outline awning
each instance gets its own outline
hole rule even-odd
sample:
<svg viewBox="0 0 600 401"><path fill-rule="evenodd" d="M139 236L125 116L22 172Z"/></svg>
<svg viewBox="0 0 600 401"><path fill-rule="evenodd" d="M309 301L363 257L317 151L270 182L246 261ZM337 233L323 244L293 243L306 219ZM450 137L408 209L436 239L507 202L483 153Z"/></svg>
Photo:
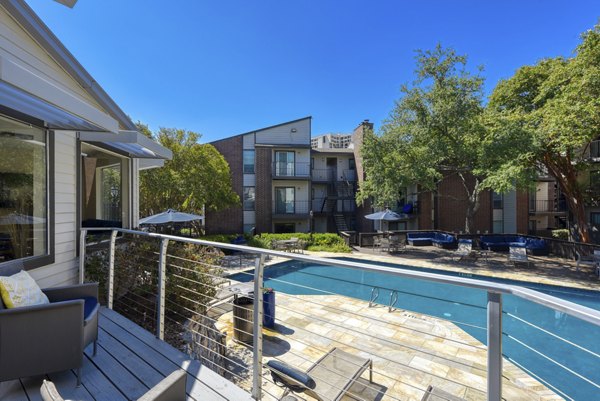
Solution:
<svg viewBox="0 0 600 401"><path fill-rule="evenodd" d="M104 132L80 132L80 139L82 141L100 147L131 158L148 159L166 159L170 160L172 157L172 152L168 149L155 142L151 139L136 131L120 131L116 136L109 136Z"/></svg>
<svg viewBox="0 0 600 401"><path fill-rule="evenodd" d="M48 129L82 131L103 131L103 128L88 121L65 111L37 97L19 89L10 84L0 80L0 112L17 117L21 116L21 120L28 121L32 118L39 121L36 125L49 127ZM103 136L107 137L114 136L114 134L106 131Z"/></svg>

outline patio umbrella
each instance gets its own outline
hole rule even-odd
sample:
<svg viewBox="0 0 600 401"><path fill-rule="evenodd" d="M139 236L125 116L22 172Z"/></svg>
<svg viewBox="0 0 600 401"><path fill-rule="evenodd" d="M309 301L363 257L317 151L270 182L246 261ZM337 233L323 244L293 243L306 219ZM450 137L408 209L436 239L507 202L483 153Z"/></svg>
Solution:
<svg viewBox="0 0 600 401"><path fill-rule="evenodd" d="M178 212L172 209L169 209L165 212L164 212L144 218L139 221L139 225L156 225L172 223L181 223L194 221L199 220L204 220L204 216L186 213L182 212Z"/></svg>
<svg viewBox="0 0 600 401"><path fill-rule="evenodd" d="M386 210L370 214L365 216L365 218L372 220L379 220L380 222L380 228L381 230L383 221L398 221L402 219L401 215L388 209L384 209Z"/></svg>

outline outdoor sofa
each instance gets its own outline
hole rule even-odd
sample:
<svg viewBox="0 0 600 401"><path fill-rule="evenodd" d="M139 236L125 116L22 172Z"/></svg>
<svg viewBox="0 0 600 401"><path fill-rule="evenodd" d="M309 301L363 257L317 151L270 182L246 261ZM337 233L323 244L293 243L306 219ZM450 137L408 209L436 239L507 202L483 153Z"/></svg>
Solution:
<svg viewBox="0 0 600 401"><path fill-rule="evenodd" d="M481 248L493 251L508 251L510 247L524 247L532 255L536 255L540 256L544 255L548 255L549 251L547 243L544 239L526 237L515 235L485 235L480 237L480 244Z"/></svg>
<svg viewBox="0 0 600 401"><path fill-rule="evenodd" d="M88 283L77 285L42 289L51 303L7 309L0 297L0 382L20 378L40 375L72 369L77 369L78 386L81 382L81 368L83 361L83 351L89 344L94 343L94 356L96 352L96 344L98 336L98 283ZM0 276L10 276L23 270L23 263L19 260L6 263L0 271Z"/></svg>
<svg viewBox="0 0 600 401"><path fill-rule="evenodd" d="M407 235L407 242L412 246L422 246L433 245L438 247L447 249L451 249L456 247L456 239L453 235L439 232L420 232L409 232Z"/></svg>

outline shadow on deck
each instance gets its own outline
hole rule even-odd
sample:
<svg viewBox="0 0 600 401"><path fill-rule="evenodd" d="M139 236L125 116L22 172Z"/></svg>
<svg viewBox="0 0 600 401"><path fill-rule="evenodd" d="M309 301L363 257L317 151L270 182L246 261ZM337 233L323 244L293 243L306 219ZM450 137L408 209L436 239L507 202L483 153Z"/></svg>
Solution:
<svg viewBox="0 0 600 401"><path fill-rule="evenodd" d="M84 357L81 387L76 388L76 376L74 371L55 373L42 377L33 377L4 382L0 382L0 401L32 401L41 399L39 390L43 379L47 378L55 383L60 393L65 399L86 401L118 401L135 400L175 370L182 368L188 372L187 381L187 390L188 400L197 401L252 400L250 395L238 387L171 346L155 337L150 333L114 311L102 307L100 314L98 352L96 356L92 357L92 346L87 348Z"/></svg>

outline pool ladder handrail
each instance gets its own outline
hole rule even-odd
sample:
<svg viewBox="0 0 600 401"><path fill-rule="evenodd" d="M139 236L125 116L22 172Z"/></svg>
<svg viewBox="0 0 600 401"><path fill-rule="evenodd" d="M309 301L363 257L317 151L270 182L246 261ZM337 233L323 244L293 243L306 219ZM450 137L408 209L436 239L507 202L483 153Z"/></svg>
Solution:
<svg viewBox="0 0 600 401"><path fill-rule="evenodd" d="M395 289L390 292L390 299L388 307L388 312L392 312L397 309L395 307L398 300L398 293ZM379 296L379 287L375 286L371 289L371 294L368 307L372 307L375 303Z"/></svg>
<svg viewBox="0 0 600 401"><path fill-rule="evenodd" d="M368 307L372 307L376 300L378 299L379 295L379 288L375 286L374 286L371 291L371 294Z"/></svg>

